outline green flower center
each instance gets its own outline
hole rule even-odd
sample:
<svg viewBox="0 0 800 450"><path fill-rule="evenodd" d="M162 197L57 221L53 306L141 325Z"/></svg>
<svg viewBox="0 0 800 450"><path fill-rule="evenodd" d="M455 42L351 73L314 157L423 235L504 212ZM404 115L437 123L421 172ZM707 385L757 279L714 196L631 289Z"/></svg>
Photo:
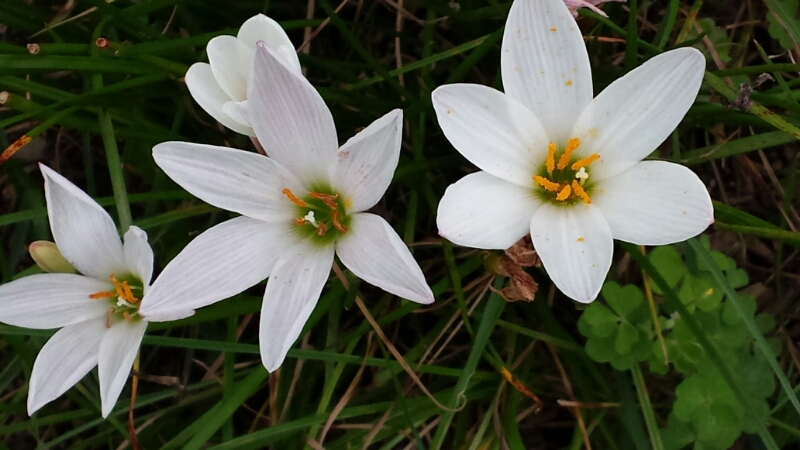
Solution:
<svg viewBox="0 0 800 450"><path fill-rule="evenodd" d="M334 242L337 237L348 232L350 220L346 212L346 200L338 192L334 192L331 188L323 186L317 186L302 198L295 196L290 189L286 188L281 192L295 205L297 210L295 222L298 226L298 231L303 236L319 244L329 244Z"/></svg>
<svg viewBox="0 0 800 450"><path fill-rule="evenodd" d="M106 327L109 328L114 324L123 320L129 323L138 322L141 318L138 312L143 294L143 283L137 278L129 274L117 277L112 273L108 277L113 284L114 290L102 291L89 295L92 300L99 300L103 299L109 303L109 308L106 315Z"/></svg>
<svg viewBox="0 0 800 450"><path fill-rule="evenodd" d="M548 155L544 166L540 169L538 174L532 177L535 185L535 193L541 200L551 202L560 205L571 205L581 201L587 204L591 204L590 192L593 184L588 182L589 176L587 169L593 162L601 157L596 153L584 158L573 157L573 152L582 144L578 138L572 138L568 142L566 147L556 156L557 147L555 143L550 142L548 148Z"/></svg>

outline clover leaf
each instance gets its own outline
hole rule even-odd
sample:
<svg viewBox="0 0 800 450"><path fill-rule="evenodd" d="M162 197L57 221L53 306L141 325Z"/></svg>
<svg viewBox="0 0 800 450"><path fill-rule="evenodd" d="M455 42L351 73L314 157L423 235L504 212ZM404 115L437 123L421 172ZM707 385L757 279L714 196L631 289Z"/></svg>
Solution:
<svg viewBox="0 0 800 450"><path fill-rule="evenodd" d="M609 362L617 370L627 370L634 364L647 359L651 351L651 327L648 309L641 290L632 285L622 286L613 282L607 282L603 287L601 293L608 306L596 301L586 308L578 322L578 330L587 337L586 348L587 354L597 362Z"/></svg>

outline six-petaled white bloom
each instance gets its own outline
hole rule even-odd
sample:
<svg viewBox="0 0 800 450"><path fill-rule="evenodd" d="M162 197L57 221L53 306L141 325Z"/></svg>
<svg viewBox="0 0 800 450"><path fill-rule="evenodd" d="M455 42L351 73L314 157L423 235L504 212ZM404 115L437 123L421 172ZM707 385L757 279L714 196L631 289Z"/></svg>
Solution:
<svg viewBox="0 0 800 450"><path fill-rule="evenodd" d="M138 314L138 308L150 282L153 269L153 254L144 231L134 226L129 228L121 242L112 218L86 194L64 178L44 165L39 165L45 180L45 193L50 226L58 249L67 261L81 273L50 273L31 275L0 286L0 322L33 329L49 329L63 327L50 338L36 358L30 380L27 404L29 415L61 395L98 365L102 416L106 417L110 413L126 382L148 322Z"/></svg>
<svg viewBox="0 0 800 450"><path fill-rule="evenodd" d="M278 56L294 71L301 74L301 68L295 49L285 32L277 22L261 13L245 21L236 37L225 35L216 37L210 40L207 46L209 63L195 63L190 67L185 76L187 86L193 98L206 112L223 125L236 132L255 137L255 133L243 114L247 98L247 81L254 49L257 42L261 41L274 50Z"/></svg>
<svg viewBox="0 0 800 450"><path fill-rule="evenodd" d="M358 277L393 294L426 305L434 299L422 273L406 246L387 222L379 216L363 212L374 206L387 190L399 158L403 112L397 109L378 119L339 148L333 118L320 95L305 78L266 44L258 43L249 79L247 112L257 136L271 157L229 148L178 142L159 143L152 151L157 164L177 183L194 195L215 206L243 214L201 233L174 259L158 278L172 280L190 274L196 282L170 286L169 281L150 290L159 300L143 305L141 312L147 317L178 314L180 310L199 308L234 295L269 277L264 295L260 327L261 360L270 372L278 368L313 310L330 273L335 254Z"/></svg>
<svg viewBox="0 0 800 450"><path fill-rule="evenodd" d="M597 296L612 261L613 239L644 245L662 245L684 240L701 233L713 220L713 209L707 190L697 176L684 166L662 161L642 161L676 128L696 97L704 72L705 57L693 48L678 49L658 55L616 81L594 98L588 57L579 28L562 0L515 0L508 15L501 52L501 69L505 93L473 83L442 86L433 92L433 105L443 132L457 150L483 171L468 175L448 188L439 206L437 222L441 236L461 245L486 249L506 249L530 231L532 242L552 280L568 296L580 302L591 302Z"/></svg>

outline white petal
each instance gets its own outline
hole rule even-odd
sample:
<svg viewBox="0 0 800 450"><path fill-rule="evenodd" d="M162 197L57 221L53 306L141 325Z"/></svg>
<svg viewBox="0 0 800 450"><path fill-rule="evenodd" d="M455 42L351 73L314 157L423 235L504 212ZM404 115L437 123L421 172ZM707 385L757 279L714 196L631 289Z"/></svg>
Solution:
<svg viewBox="0 0 800 450"><path fill-rule="evenodd" d="M714 221L712 201L705 186L695 173L682 165L661 161L643 161L614 177L599 183L592 198L607 220L614 238L639 245L664 245L686 240L701 233Z"/></svg>
<svg viewBox="0 0 800 450"><path fill-rule="evenodd" d="M238 102L232 100L225 102L222 106L222 112L229 117L237 122L244 124L250 124L246 117L246 113L245 108L246 104L246 100Z"/></svg>
<svg viewBox="0 0 800 450"><path fill-rule="evenodd" d="M141 229L135 226L131 226L124 236L124 254L128 268L134 276L138 277L143 284L146 290L152 278L154 259L153 251L148 242L147 234Z"/></svg>
<svg viewBox="0 0 800 450"><path fill-rule="evenodd" d="M582 114L572 134L582 140L580 150L586 154L597 153L602 157L590 166L592 176L596 180L610 178L633 166L654 151L671 133L682 119L696 98L704 73L705 59L701 52L693 48L681 48L658 55L611 84L592 101Z"/></svg>
<svg viewBox="0 0 800 450"><path fill-rule="evenodd" d="M150 321L162 321L190 315L194 309L209 305L235 295L267 278L278 258L297 240L292 234L291 225L267 223L245 217L238 217L219 224L202 233L184 248L165 268L149 289L140 306L140 313Z"/></svg>
<svg viewBox="0 0 800 450"><path fill-rule="evenodd" d="M400 237L384 219L376 215L365 213L360 213L351 216L350 228L347 234L337 240L336 252L343 264L361 279L399 297L423 304L431 304L435 299L419 266Z"/></svg>
<svg viewBox="0 0 800 450"><path fill-rule="evenodd" d="M508 95L488 87L474 84L453 84L439 87L432 94L433 105L441 128L452 145L466 158L480 169L500 178L525 187L533 187L532 177L545 162L549 140L547 134L535 116L526 108Z"/></svg>
<svg viewBox="0 0 800 450"><path fill-rule="evenodd" d="M121 241L115 225L108 213L86 194L66 179L46 166L39 164L45 181L45 193L49 220L54 239L63 257L84 275L104 280L112 273L118 273L126 269Z"/></svg>
<svg viewBox="0 0 800 450"><path fill-rule="evenodd" d="M135 323L120 322L113 325L107 331L100 344L98 364L102 417L106 418L113 409L122 390L126 383L147 326L147 321L140 320Z"/></svg>
<svg viewBox="0 0 800 450"><path fill-rule="evenodd" d="M441 236L459 245L484 249L507 249L529 232L531 218L541 203L533 194L533 190L524 188L493 176L485 172L477 172L466 176L447 188L438 208L437 215L437 225Z"/></svg>
<svg viewBox="0 0 800 450"><path fill-rule="evenodd" d="M235 37L227 35L216 36L208 42L207 51L211 69L221 89L234 101L244 101L247 97L247 83L253 51Z"/></svg>
<svg viewBox="0 0 800 450"><path fill-rule="evenodd" d="M64 327L52 336L43 347L35 360L29 385L27 407L29 416L46 404L62 395L68 389L73 386L93 368L97 365L100 343L106 331L105 319L95 319Z"/></svg>
<svg viewBox="0 0 800 450"><path fill-rule="evenodd" d="M572 206L556 206L546 202L534 214L530 225L533 245L554 284L567 296L582 303L589 303L597 297L610 267L613 253L613 243L611 231L599 208L594 205L577 204Z"/></svg>
<svg viewBox="0 0 800 450"><path fill-rule="evenodd" d="M108 308L108 303L102 300L93 300L88 297L92 294L113 289L111 282L75 274L50 273L30 275L0 286L0 322L16 326L35 329L49 329L69 325L104 316Z"/></svg>
<svg viewBox="0 0 800 450"><path fill-rule="evenodd" d="M331 269L335 249L332 245L318 247L302 242L291 248L275 265L267 285L262 306L260 325L260 349L263 364L271 373L280 367L288 351L300 334L305 324L318 301Z"/></svg>
<svg viewBox="0 0 800 450"><path fill-rule="evenodd" d="M263 43L256 46L248 88L247 112L261 144L269 155L296 175L308 186L318 183L328 183L327 169L338 146L337 136L332 115L319 94L306 78L284 63L280 57Z"/></svg>
<svg viewBox="0 0 800 450"><path fill-rule="evenodd" d="M330 169L330 178L334 188L346 194L347 212L358 212L366 210L375 205L384 194L390 183L398 163L402 136L403 117L402 110L396 109L380 118L350 139L336 152L333 164Z"/></svg>
<svg viewBox="0 0 800 450"><path fill-rule="evenodd" d="M270 158L254 153L230 148L184 142L167 142L156 145L153 149L153 156L157 164L171 178L190 193L206 202L218 207L264 221L275 222L284 222L293 218L295 210L294 205L281 191L287 187L300 197L306 193L297 180L284 168Z"/></svg>
<svg viewBox="0 0 800 450"><path fill-rule="evenodd" d="M588 56L581 32L572 16L562 0L519 0L512 3L504 33L501 52L501 66L504 89L507 94L527 107L537 117L552 140L561 146L566 145L570 131L584 108L592 99L593 93L591 73Z"/></svg>
<svg viewBox="0 0 800 450"><path fill-rule="evenodd" d="M222 90L212 72L210 64L204 63L195 63L187 71L184 78L190 93L196 102L212 117L226 127L238 133L250 136L255 136L255 133L250 126L235 119L224 112L224 105L228 102L232 101L229 95Z"/></svg>
<svg viewBox="0 0 800 450"><path fill-rule="evenodd" d="M269 47L279 52L287 64L301 74L301 66L293 45L283 28L274 20L262 14L257 14L243 23L238 32L237 38L250 48L255 48L257 41L263 41Z"/></svg>

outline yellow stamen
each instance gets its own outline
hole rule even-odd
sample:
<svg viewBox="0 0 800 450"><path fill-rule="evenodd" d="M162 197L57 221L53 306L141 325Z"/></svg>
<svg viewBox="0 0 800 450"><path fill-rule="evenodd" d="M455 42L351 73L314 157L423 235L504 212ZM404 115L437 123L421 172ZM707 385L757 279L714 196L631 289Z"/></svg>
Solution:
<svg viewBox="0 0 800 450"><path fill-rule="evenodd" d="M533 177L534 182L542 187L547 190L552 192L556 192L560 189L560 185L544 177L538 175Z"/></svg>
<svg viewBox="0 0 800 450"><path fill-rule="evenodd" d="M113 274L110 274L109 279L114 283L115 289L117 296L121 298L129 303L134 304L138 302L138 298L135 297L130 288L127 281L120 282L116 280Z"/></svg>
<svg viewBox="0 0 800 450"><path fill-rule="evenodd" d="M561 191L557 194L556 199L558 201L564 201L570 197L572 191L570 185L565 185Z"/></svg>
<svg viewBox="0 0 800 450"><path fill-rule="evenodd" d="M106 319L105 324L106 328L110 328L111 326L111 320L112 316L115 311L114 308L109 308L107 311L106 315Z"/></svg>
<svg viewBox="0 0 800 450"><path fill-rule="evenodd" d="M133 294L133 293L127 281L123 281L122 283L115 279L114 274L110 274L109 277L110 281L114 284L114 291L102 291L88 295L90 299L95 300L102 298L110 298L117 297L121 298L129 303L134 304L140 300Z"/></svg>
<svg viewBox="0 0 800 450"><path fill-rule="evenodd" d="M338 217L338 210L334 210L332 216L332 223L335 228L340 232L345 234L348 230L344 225L339 222Z"/></svg>
<svg viewBox="0 0 800 450"><path fill-rule="evenodd" d="M309 196L312 198L321 200L330 208L334 210L338 209L338 203L334 200L338 199L338 194L333 195L325 194L314 192L309 192Z"/></svg>
<svg viewBox="0 0 800 450"><path fill-rule="evenodd" d="M572 170L578 170L588 166L595 161L601 157L596 153L581 159L572 164L571 167Z"/></svg>
<svg viewBox="0 0 800 450"><path fill-rule="evenodd" d="M554 142L550 142L548 146L548 154L546 162L546 168L549 175L552 175L552 173L555 168L555 156L556 146Z"/></svg>
<svg viewBox="0 0 800 450"><path fill-rule="evenodd" d="M578 138L571 138L568 142L564 152L559 159L557 167L560 171L566 168L571 156L571 153L580 146L581 142Z"/></svg>
<svg viewBox="0 0 800 450"><path fill-rule="evenodd" d="M580 198L587 204L591 204L591 200L589 196L583 188L577 181L578 180L573 180L571 185L572 189L576 195Z"/></svg>
<svg viewBox="0 0 800 450"><path fill-rule="evenodd" d="M286 195L291 202L300 207L305 207L308 205L304 201L298 198L293 194L289 188L284 188L282 191L283 194Z"/></svg>
<svg viewBox="0 0 800 450"><path fill-rule="evenodd" d="M90 294L89 297L90 299L95 300L102 298L108 298L117 297L117 293L113 291L103 291L92 294Z"/></svg>

